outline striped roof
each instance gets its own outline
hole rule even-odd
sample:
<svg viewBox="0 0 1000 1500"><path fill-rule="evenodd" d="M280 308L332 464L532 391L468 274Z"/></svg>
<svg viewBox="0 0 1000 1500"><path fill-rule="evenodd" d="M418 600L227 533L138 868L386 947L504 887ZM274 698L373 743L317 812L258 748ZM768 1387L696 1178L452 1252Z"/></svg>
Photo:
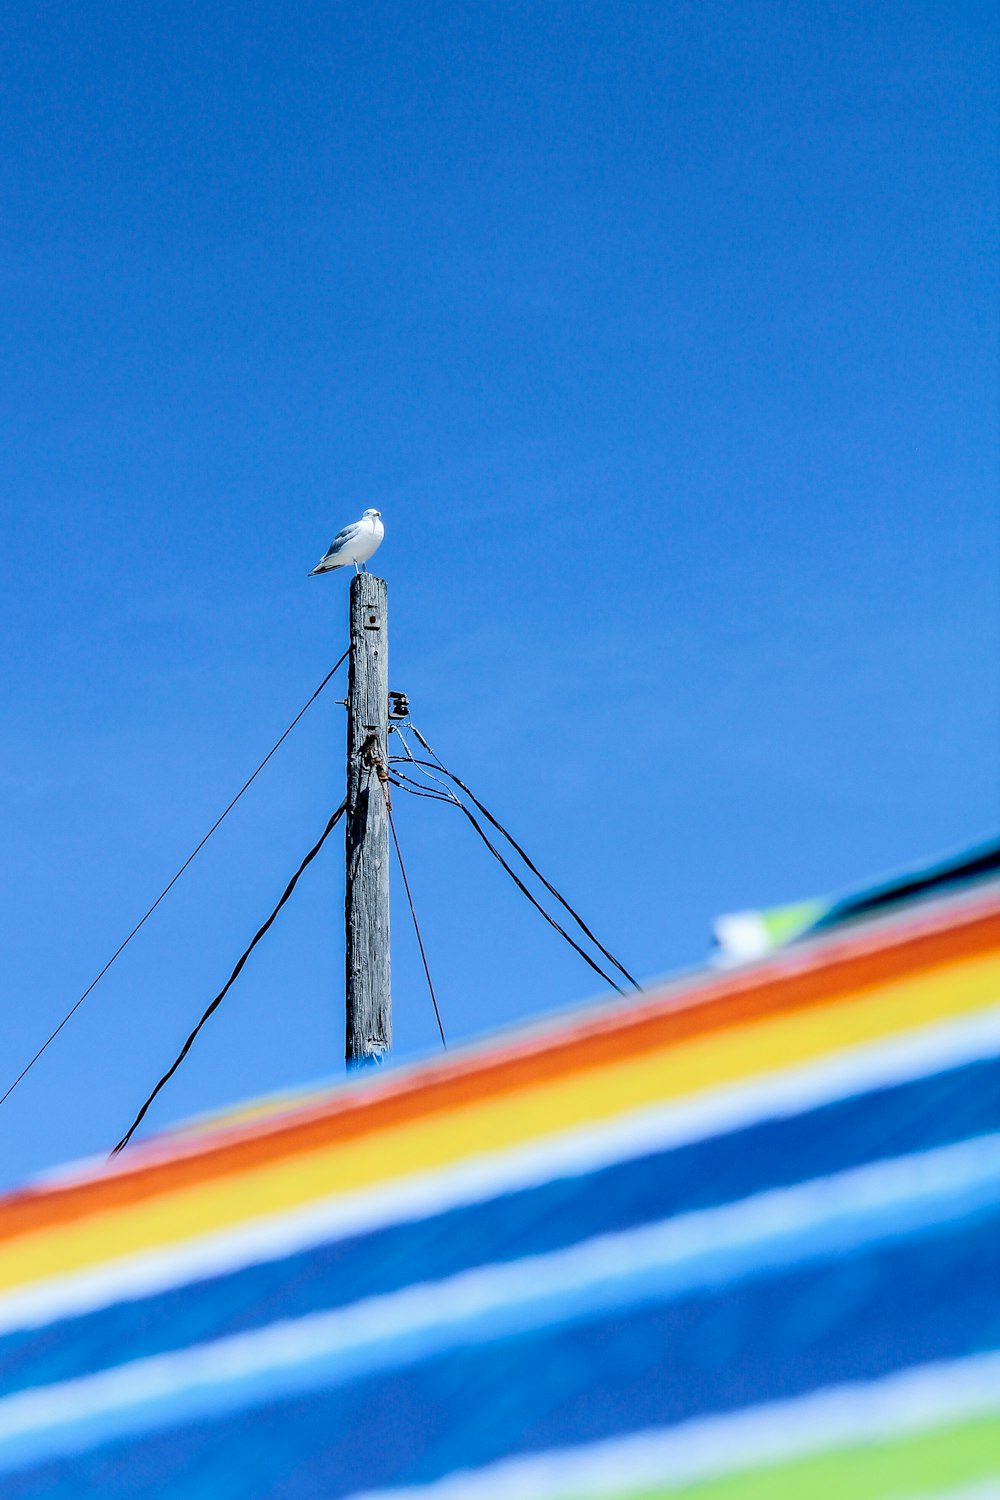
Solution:
<svg viewBox="0 0 1000 1500"><path fill-rule="evenodd" d="M5 1496L400 1496L744 1498L1000 1494L1000 888L993 885L815 939L746 970L696 977L423 1065L139 1144L108 1165L84 1166L0 1200L0 1492Z"/></svg>

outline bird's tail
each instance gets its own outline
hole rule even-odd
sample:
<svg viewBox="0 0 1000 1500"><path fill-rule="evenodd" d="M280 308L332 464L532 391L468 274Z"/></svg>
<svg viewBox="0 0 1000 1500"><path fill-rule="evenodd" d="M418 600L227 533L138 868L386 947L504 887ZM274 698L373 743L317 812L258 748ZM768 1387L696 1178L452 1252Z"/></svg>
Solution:
<svg viewBox="0 0 1000 1500"><path fill-rule="evenodd" d="M316 576L341 566L337 562L324 559L306 576Z"/></svg>

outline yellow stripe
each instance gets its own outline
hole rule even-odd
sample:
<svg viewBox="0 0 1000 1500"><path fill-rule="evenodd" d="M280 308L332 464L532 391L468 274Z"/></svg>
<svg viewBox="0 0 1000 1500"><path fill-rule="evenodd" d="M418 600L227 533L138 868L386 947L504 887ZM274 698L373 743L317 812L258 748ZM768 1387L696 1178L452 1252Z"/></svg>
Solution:
<svg viewBox="0 0 1000 1500"><path fill-rule="evenodd" d="M72 1225L47 1228L17 1238L0 1247L0 1289L7 1290L154 1248L169 1246L243 1223L581 1126L601 1122L657 1102L675 1100L953 1016L980 1009L1000 998L1000 954L992 954L868 989L830 1003L687 1040L633 1058L509 1092L498 1098L466 1104L440 1116L405 1122L341 1144L330 1145L143 1202L97 1213Z"/></svg>

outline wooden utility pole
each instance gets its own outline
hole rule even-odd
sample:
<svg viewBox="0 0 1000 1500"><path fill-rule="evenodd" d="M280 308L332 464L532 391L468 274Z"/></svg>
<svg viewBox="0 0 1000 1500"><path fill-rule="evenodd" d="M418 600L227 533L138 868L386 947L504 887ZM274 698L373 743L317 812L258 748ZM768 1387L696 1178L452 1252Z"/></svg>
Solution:
<svg viewBox="0 0 1000 1500"><path fill-rule="evenodd" d="M388 766L388 704L387 593L385 580L360 572L350 582L350 651L347 744L346 921L346 1059L349 1068L382 1061L391 1047L391 1002L389 926L389 832L386 802L375 765Z"/></svg>

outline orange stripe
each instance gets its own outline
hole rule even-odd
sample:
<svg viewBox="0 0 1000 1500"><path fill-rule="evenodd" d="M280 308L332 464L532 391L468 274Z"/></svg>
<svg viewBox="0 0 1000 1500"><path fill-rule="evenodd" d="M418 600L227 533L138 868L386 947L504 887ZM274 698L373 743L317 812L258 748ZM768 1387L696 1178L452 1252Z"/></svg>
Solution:
<svg viewBox="0 0 1000 1500"><path fill-rule="evenodd" d="M922 1028L993 1006L1000 989L1000 952L989 952L955 967L931 969L815 1007L802 1008L717 1032L711 1032L625 1060L470 1103L457 1109L272 1162L147 1200L80 1217L69 1234L60 1224L0 1244L0 1286L6 1291L103 1265L108 1272L114 1262L221 1233L238 1235L244 1225L380 1187L468 1160L538 1143L582 1126L592 1128L651 1105L662 1105L766 1074L780 1073L835 1052L898 1035L900 1026Z"/></svg>
<svg viewBox="0 0 1000 1500"><path fill-rule="evenodd" d="M794 950L768 965L654 995L627 1011L606 1009L579 1022L568 1032L519 1039L501 1052L492 1051L424 1067L408 1076L384 1079L361 1091L348 1090L310 1110L196 1143L169 1143L170 1156L161 1156L162 1145L135 1152L134 1164L91 1178L21 1191L0 1202L0 1238L4 1239L207 1182L305 1152L431 1116L551 1079L634 1057L652 1049L770 1015L811 1007L842 992L865 988L1000 948L1000 901L994 896L989 906L957 911L952 907L921 925L870 931L864 936L832 939L821 948Z"/></svg>

